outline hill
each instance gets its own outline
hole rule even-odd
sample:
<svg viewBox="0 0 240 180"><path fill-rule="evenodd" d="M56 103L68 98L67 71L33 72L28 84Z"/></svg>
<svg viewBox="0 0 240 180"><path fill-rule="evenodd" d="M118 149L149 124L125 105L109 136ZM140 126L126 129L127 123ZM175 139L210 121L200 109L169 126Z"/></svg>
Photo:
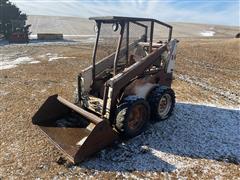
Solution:
<svg viewBox="0 0 240 180"><path fill-rule="evenodd" d="M74 17L64 17L44 16L28 16L28 24L32 24L31 29L32 35L36 35L38 33L62 33L66 36L90 35L94 35L94 27L93 29L94 22L84 18ZM176 37L214 37L218 38L225 37L234 37L240 31L240 27L226 26L221 25L199 24L191 23L177 22L171 23L170 21L169 25L170 23L174 27L174 31L173 36Z"/></svg>

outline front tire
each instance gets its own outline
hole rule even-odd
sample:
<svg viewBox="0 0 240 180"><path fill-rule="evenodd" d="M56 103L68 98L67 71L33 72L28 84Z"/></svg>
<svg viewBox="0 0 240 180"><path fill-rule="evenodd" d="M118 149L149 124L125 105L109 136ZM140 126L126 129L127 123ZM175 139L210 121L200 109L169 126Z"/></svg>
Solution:
<svg viewBox="0 0 240 180"><path fill-rule="evenodd" d="M171 116L175 106L175 95L174 91L170 88L165 86L159 86L155 88L150 93L150 94L148 98L148 101L151 108L151 119L157 121L165 120L166 119Z"/></svg>
<svg viewBox="0 0 240 180"><path fill-rule="evenodd" d="M148 103L142 98L135 96L128 96L128 97L124 99L123 104L122 102L118 108L116 117L115 126L118 131L123 137L127 138L131 138L136 136L143 132L150 117L150 109Z"/></svg>

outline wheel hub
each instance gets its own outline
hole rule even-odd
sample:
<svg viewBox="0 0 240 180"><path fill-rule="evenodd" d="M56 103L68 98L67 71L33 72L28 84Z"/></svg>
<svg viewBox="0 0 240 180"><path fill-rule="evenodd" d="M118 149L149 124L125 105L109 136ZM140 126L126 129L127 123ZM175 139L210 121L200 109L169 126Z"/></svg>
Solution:
<svg viewBox="0 0 240 180"><path fill-rule="evenodd" d="M158 114L163 118L167 116L171 108L172 103L171 98L172 97L168 94L164 94L161 98L159 102L158 110Z"/></svg>
<svg viewBox="0 0 240 180"><path fill-rule="evenodd" d="M133 107L129 117L128 125L130 129L135 131L141 128L141 127L144 122L144 120L146 112L145 107L142 105L135 105L137 106Z"/></svg>

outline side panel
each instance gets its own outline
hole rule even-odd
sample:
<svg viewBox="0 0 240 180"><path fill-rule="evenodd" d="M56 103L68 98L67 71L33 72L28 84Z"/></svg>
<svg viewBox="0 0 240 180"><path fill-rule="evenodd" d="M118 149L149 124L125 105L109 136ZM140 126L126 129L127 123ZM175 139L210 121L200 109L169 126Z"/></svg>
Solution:
<svg viewBox="0 0 240 180"><path fill-rule="evenodd" d="M165 45L164 45L141 60L137 62L128 68L127 68L121 73L115 76L108 81L108 84L112 87L114 91L113 93L114 95L119 93L120 90L124 87L132 80L138 76L143 74L144 70L148 68L159 58L160 58L161 54L166 50L167 46Z"/></svg>
<svg viewBox="0 0 240 180"><path fill-rule="evenodd" d="M130 82L139 76L143 74L145 70L151 66L156 60L160 58L161 54L167 49L167 45L164 45L153 52L139 61L134 64L128 68L127 68L121 73L117 75L110 79L107 83L113 90L111 96L111 104L110 121L112 121L115 115L115 113L114 115L116 109L117 99L124 87L126 87L129 83Z"/></svg>
<svg viewBox="0 0 240 180"><path fill-rule="evenodd" d="M93 67L91 66L87 68L81 72L82 78L82 87L84 90L85 91L89 92L91 90L92 80L92 69Z"/></svg>
<svg viewBox="0 0 240 180"><path fill-rule="evenodd" d="M167 67L167 73L173 73L175 65L176 54L177 46L177 40L173 39L175 40L170 41L169 46L169 53L167 58L168 62Z"/></svg>

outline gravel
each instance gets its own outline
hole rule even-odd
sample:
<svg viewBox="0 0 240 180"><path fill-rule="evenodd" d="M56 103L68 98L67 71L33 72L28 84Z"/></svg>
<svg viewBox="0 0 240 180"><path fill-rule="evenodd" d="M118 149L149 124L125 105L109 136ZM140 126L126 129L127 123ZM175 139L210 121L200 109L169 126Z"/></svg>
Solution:
<svg viewBox="0 0 240 180"><path fill-rule="evenodd" d="M215 160L239 164L240 162L240 138L239 121L240 113L239 109L231 109L206 105L202 105L186 103L177 103L174 115L168 120L149 125L148 130L141 135L128 141L102 151L94 158L82 164L85 167L91 169L110 171L154 171L158 170L168 172L184 168L195 165L196 159L202 159ZM194 160L189 161L190 158Z"/></svg>

